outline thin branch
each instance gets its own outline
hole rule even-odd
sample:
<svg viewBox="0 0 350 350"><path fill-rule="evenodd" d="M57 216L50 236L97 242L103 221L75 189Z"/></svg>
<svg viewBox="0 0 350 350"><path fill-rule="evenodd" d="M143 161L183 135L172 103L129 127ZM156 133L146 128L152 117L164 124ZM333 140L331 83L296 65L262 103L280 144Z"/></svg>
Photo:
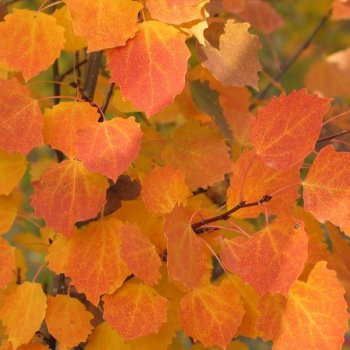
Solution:
<svg viewBox="0 0 350 350"><path fill-rule="evenodd" d="M91 102L93 99L95 92L97 82L101 63L102 55L102 51L97 51L91 53L88 59L88 64L86 76L86 80L84 88L82 92L83 92L83 98L88 101Z"/></svg>
<svg viewBox="0 0 350 350"><path fill-rule="evenodd" d="M248 202L248 203L244 201L241 202L233 208L224 213L220 215L203 220L200 221L192 224L192 228L195 233L200 234L206 232L206 228L202 226L204 226L213 222L214 222L222 220L228 220L234 212L235 212L243 208L251 207L253 206L257 206L270 201L273 197L269 195L264 195L260 200L253 202Z"/></svg>
<svg viewBox="0 0 350 350"><path fill-rule="evenodd" d="M325 142L325 141L329 141L340 136L341 136L345 135L350 134L350 130L346 130L341 132L328 136L318 139L316 143Z"/></svg>
<svg viewBox="0 0 350 350"><path fill-rule="evenodd" d="M110 85L104 101L102 107L101 105L101 109L102 111L104 115L107 110L108 106L112 97L115 85L115 83L111 83Z"/></svg>
<svg viewBox="0 0 350 350"><path fill-rule="evenodd" d="M60 103L60 99L61 98L57 97L61 95L61 85L59 84L54 84L53 87L54 96L56 96L53 99L53 104L56 105ZM54 81L58 81L59 79L59 59L57 58L53 64L53 79ZM64 154L59 150L55 150L55 152L57 159L58 162L62 162L65 158ZM55 5L52 9L54 11L55 9Z"/></svg>
<svg viewBox="0 0 350 350"><path fill-rule="evenodd" d="M325 24L331 15L333 9L329 9L327 13L323 16L310 35L306 39L303 43L295 52L287 62L282 65L280 69L273 78L275 82L280 80L281 78L295 62L299 57L305 49L307 49L314 39L317 34ZM257 96L257 99L263 99L274 85L270 82Z"/></svg>
<svg viewBox="0 0 350 350"><path fill-rule="evenodd" d="M84 60L78 63L73 67L67 70L66 72L62 73L58 80L59 81L63 81L65 78L67 76L72 73L73 73L74 70L77 70L88 62L87 58L86 60L85 58Z"/></svg>

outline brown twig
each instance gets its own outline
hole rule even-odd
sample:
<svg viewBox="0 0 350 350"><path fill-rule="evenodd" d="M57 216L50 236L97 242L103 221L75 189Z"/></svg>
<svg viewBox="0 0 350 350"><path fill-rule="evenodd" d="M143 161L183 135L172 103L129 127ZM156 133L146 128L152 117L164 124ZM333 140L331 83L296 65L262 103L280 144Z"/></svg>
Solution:
<svg viewBox="0 0 350 350"><path fill-rule="evenodd" d="M325 142L325 141L329 141L340 136L341 136L345 135L350 134L350 130L347 130L340 132L332 135L321 138L318 139L316 143Z"/></svg>
<svg viewBox="0 0 350 350"><path fill-rule="evenodd" d="M102 111L104 115L107 110L108 106L112 97L115 85L115 83L111 83L108 90L104 101L102 107L101 105L101 109Z"/></svg>
<svg viewBox="0 0 350 350"><path fill-rule="evenodd" d="M241 202L233 208L220 215L206 219L200 221L192 224L192 228L195 233L199 234L203 233L207 231L205 227L202 226L204 226L211 223L222 220L228 220L233 213L243 208L251 207L253 206L257 206L270 201L273 197L269 195L264 195L260 200L253 202L248 202L248 203L244 201Z"/></svg>
<svg viewBox="0 0 350 350"><path fill-rule="evenodd" d="M79 68L86 64L88 61L89 60L85 59L84 60L78 63L73 67L69 69L65 72L61 74L58 80L59 81L63 81L65 78L67 76L73 72L75 70L79 70Z"/></svg>
<svg viewBox="0 0 350 350"><path fill-rule="evenodd" d="M88 59L88 64L86 76L85 85L82 92L83 94L82 98L90 102L92 101L94 96L97 82L101 63L102 55L102 51L97 51L91 53Z"/></svg>
<svg viewBox="0 0 350 350"><path fill-rule="evenodd" d="M327 21L331 15L333 9L329 9L327 13L323 16L316 26L312 32L290 58L287 62L282 65L280 69L273 78L275 82L280 80L282 76L283 76L299 57L304 50L307 49L317 34ZM271 81L256 97L258 99L263 99L274 85Z"/></svg>

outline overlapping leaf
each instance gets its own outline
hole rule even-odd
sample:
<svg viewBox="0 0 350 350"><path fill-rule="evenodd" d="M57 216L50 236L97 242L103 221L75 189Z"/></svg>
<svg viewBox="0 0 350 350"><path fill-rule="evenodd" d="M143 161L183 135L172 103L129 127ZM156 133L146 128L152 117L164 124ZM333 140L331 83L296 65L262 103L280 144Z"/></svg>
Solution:
<svg viewBox="0 0 350 350"><path fill-rule="evenodd" d="M114 180L126 170L131 163L137 156L140 149L141 134L140 125L136 123L133 117L127 119L117 118L83 128L78 131L78 137L77 141L78 149L78 158L82 160L86 167L93 172L98 172Z"/></svg>
<svg viewBox="0 0 350 350"><path fill-rule="evenodd" d="M186 204L187 199L191 194L185 182L185 177L182 171L168 167L155 167L151 172L146 175L142 182L142 189L141 193L143 201L150 212L165 214L170 212L176 204Z"/></svg>
<svg viewBox="0 0 350 350"><path fill-rule="evenodd" d="M245 23L237 23L230 19L225 25L224 32L219 39L219 47L214 47L208 40L205 46L199 47L199 55L203 66L207 68L217 79L225 85L238 87L248 85L257 88L257 84L258 78L257 74L261 69L258 56L258 51L261 47L258 37L248 32L249 24Z"/></svg>
<svg viewBox="0 0 350 350"><path fill-rule="evenodd" d="M64 0L71 11L74 29L76 34L87 39L89 51L96 51L125 45L128 39L134 36L138 29L137 19L138 13L141 10L142 6L139 2L130 0L116 0L112 1L106 0Z"/></svg>
<svg viewBox="0 0 350 350"><path fill-rule="evenodd" d="M240 296L229 280L223 282L218 286L210 284L192 291L184 296L181 301L179 310L180 324L185 333L193 338L202 342L207 347L216 345L224 349L229 344L236 333L244 315L244 310L241 304Z"/></svg>
<svg viewBox="0 0 350 350"><path fill-rule="evenodd" d="M278 336L274 339L273 350L288 350L303 349L318 350L341 349L343 341L344 334L347 329L347 321L348 317L347 308L344 298L344 290L337 280L334 272L327 269L325 262L319 262L312 271L309 276L307 282L297 281L293 286L287 298L287 303L281 321L281 329Z"/></svg>
<svg viewBox="0 0 350 350"><path fill-rule="evenodd" d="M58 295L54 296L49 296L47 302L47 311L45 320L50 333L58 342L61 350L69 350L80 343L85 341L92 329L92 326L90 322L93 317L91 313L87 311L83 304L77 299L72 298L67 295Z"/></svg>
<svg viewBox="0 0 350 350"><path fill-rule="evenodd" d="M198 1L192 1L192 5L189 5L184 2L177 3L173 1L165 0L147 0L147 8L150 12L153 18L163 22L178 25L188 22L199 20L203 17L202 13L202 9L207 2L206 0ZM189 0L187 3L191 3Z"/></svg>
<svg viewBox="0 0 350 350"><path fill-rule="evenodd" d="M269 34L278 29L283 25L283 19L270 4L271 3L261 0L245 0L244 3L245 3L243 8L239 9L238 14L242 20L249 22L253 26L260 30L265 34Z"/></svg>
<svg viewBox="0 0 350 350"><path fill-rule="evenodd" d="M44 142L53 148L62 151L68 158L75 158L78 152L77 145L78 138L77 131L91 126L95 126L99 118L99 115L96 108L92 107L89 103L73 102L61 102L49 109L46 109L44 113L44 126L43 130Z"/></svg>
<svg viewBox="0 0 350 350"><path fill-rule="evenodd" d="M76 230L73 235L69 240L60 237L50 248L48 257L49 267L57 273L64 273L71 278L72 284L76 287L78 291L83 292L92 303L97 305L101 295L106 293L110 294L120 287L130 272L120 255L119 221L113 219L109 219L91 223L82 230Z"/></svg>
<svg viewBox="0 0 350 350"><path fill-rule="evenodd" d="M60 8L55 11L53 15L56 19L58 24L64 28L64 39L65 37L64 46L64 50L69 51L75 51L84 48L87 44L85 38L76 35L74 31L72 20L68 6L63 6L65 7Z"/></svg>
<svg viewBox="0 0 350 350"><path fill-rule="evenodd" d="M120 229L120 236L121 244L120 253L122 258L125 262L132 273L143 280L148 284L153 285L159 280L160 276L159 269L161 265L161 261L154 246L150 241L148 237L143 234L139 226L132 224L123 224Z"/></svg>
<svg viewBox="0 0 350 350"><path fill-rule="evenodd" d="M282 96L272 99L267 106L258 110L257 117L252 123L251 133L250 138L256 153L263 162L270 167L281 170L286 170L300 162L312 151L319 136L322 125L322 120L330 105L330 100L307 94L306 90L300 90L292 93L287 96ZM300 137L301 129L308 137Z"/></svg>
<svg viewBox="0 0 350 350"><path fill-rule="evenodd" d="M148 116L152 116L174 100L175 96L179 94L184 88L185 76L187 69L187 61L190 54L185 43L185 36L172 27L163 23L154 21L147 21L140 24L140 30L133 39L128 42L126 46L109 50L108 57L109 66L111 71L111 80L119 85L123 96L137 107L145 111Z"/></svg>
<svg viewBox="0 0 350 350"><path fill-rule="evenodd" d="M176 206L171 213L165 217L164 229L164 233L167 239L167 259L169 276L170 280L180 281L187 286L192 288L197 287L206 279L208 279L207 275L209 266L208 253L204 244L199 237L196 236L190 224L190 220L191 216L185 208Z"/></svg>
<svg viewBox="0 0 350 350"><path fill-rule="evenodd" d="M60 163L50 166L41 177L40 181L34 182L34 192L31 203L35 210L37 216L44 218L48 226L68 237L72 234L73 229L75 222L93 218L101 209L105 202L105 194L108 187L108 181L101 175L91 173L85 169L81 162L74 160L67 160Z"/></svg>
<svg viewBox="0 0 350 350"><path fill-rule="evenodd" d="M286 305L287 301L286 297L280 294L274 295L267 295L263 297L260 301L259 305L260 315L258 323L257 328L262 331L262 338L267 341L274 339L279 335L281 326L281 321Z"/></svg>
<svg viewBox="0 0 350 350"><path fill-rule="evenodd" d="M35 76L42 71L46 70L59 56L64 44L64 29L56 23L56 19L52 16L43 13L38 11L32 11L24 9L15 9L13 13L7 15L4 22L0 22L0 36L2 39L0 43L0 63L4 63L12 70L20 71L23 75L26 81Z"/></svg>
<svg viewBox="0 0 350 350"><path fill-rule="evenodd" d="M31 98L28 88L20 84L16 79L10 80L0 80L0 148L10 153L17 152L21 153L25 155L31 151L35 147L42 145L42 139L41 130L43 126L42 115L37 101Z"/></svg>
<svg viewBox="0 0 350 350"><path fill-rule="evenodd" d="M119 290L113 294L104 296L104 317L111 325L121 335L124 340L129 340L152 334L157 333L162 324L166 322L167 318L167 299L161 296L152 288L139 282L132 283L128 282Z"/></svg>
<svg viewBox="0 0 350 350"><path fill-rule="evenodd" d="M199 187L205 188L216 183L223 180L225 174L231 172L231 164L228 153L229 149L218 132L193 121L190 121L174 132L172 140L166 146L162 154L166 164L175 168L182 170L186 177L186 182L193 191Z"/></svg>
<svg viewBox="0 0 350 350"><path fill-rule="evenodd" d="M260 295L278 293L287 294L291 286L299 276L303 270L307 257L307 237L302 222L294 223L292 219L278 219L259 232L249 238L241 237L230 240L224 240L221 252L221 257L223 262L227 269L237 274L254 287Z"/></svg>
<svg viewBox="0 0 350 350"><path fill-rule="evenodd" d="M95 328L92 333L88 340L88 342L86 346L86 350L95 350L106 349L111 350L115 349L122 350L131 350L129 346L125 344L125 343L118 333L111 327L109 323L105 321Z"/></svg>
<svg viewBox="0 0 350 350"><path fill-rule="evenodd" d="M233 167L233 173L230 179L231 184L227 192L227 204L228 208L232 208L242 201L251 202L257 201L265 195L272 194L276 191L276 195L273 195L271 201L265 204L269 215L285 213L290 210L293 204L298 197L299 182L301 182L299 174L299 164L286 171L280 171L267 167L252 151L247 151L241 155ZM242 218L257 217L264 209L257 206L238 211L235 215Z"/></svg>
<svg viewBox="0 0 350 350"><path fill-rule="evenodd" d="M310 212L321 222L328 220L334 224L340 226L347 226L350 222L350 174L349 170L350 162L350 154L346 152L336 152L333 146L330 145L321 150L314 162L304 182L304 209Z"/></svg>

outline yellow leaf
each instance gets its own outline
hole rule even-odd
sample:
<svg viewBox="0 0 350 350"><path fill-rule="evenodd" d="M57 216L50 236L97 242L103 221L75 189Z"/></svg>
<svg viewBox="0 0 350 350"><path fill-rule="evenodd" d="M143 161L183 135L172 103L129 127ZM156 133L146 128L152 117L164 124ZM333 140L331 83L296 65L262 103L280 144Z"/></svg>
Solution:
<svg viewBox="0 0 350 350"><path fill-rule="evenodd" d="M3 324L6 328L6 333L14 348L16 348L23 344L28 343L34 335L36 331L38 331L45 316L46 304L46 297L40 284L25 282L23 284L15 286L9 290L0 306L0 318Z"/></svg>
<svg viewBox="0 0 350 350"><path fill-rule="evenodd" d="M10 154L0 150L0 195L9 195L12 191L18 184L25 173L27 164L24 156L18 153Z"/></svg>
<svg viewBox="0 0 350 350"><path fill-rule="evenodd" d="M53 17L56 17L57 23L65 29L64 34L65 41L64 46L64 50L69 51L74 51L79 50L83 48L87 45L86 39L75 34L70 13L70 12L67 6L65 6L59 9L58 9L53 13Z"/></svg>

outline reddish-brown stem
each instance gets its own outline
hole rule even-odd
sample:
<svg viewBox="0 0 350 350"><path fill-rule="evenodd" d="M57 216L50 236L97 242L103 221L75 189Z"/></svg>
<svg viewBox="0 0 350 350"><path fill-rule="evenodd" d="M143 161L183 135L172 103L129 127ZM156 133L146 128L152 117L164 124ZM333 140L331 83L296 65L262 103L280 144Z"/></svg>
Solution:
<svg viewBox="0 0 350 350"><path fill-rule="evenodd" d="M298 183L294 183L286 185L278 189L271 193L270 194L271 198L272 197L281 192L291 187L298 186L296 185L300 186L301 184L299 181Z"/></svg>
<svg viewBox="0 0 350 350"><path fill-rule="evenodd" d="M90 103L85 100L81 98L74 96L60 95L56 95L58 96L50 96L44 97L37 99L38 102L48 100L55 98L66 99L70 99L75 100L81 102L88 103ZM104 113L103 112L99 106L95 104L92 105L97 108L102 116L104 117Z"/></svg>
<svg viewBox="0 0 350 350"><path fill-rule="evenodd" d="M33 283L35 283L38 277L41 272L48 264L46 261L45 263L41 265L35 274L32 280Z"/></svg>
<svg viewBox="0 0 350 350"><path fill-rule="evenodd" d="M49 8L53 7L59 4L61 4L64 2L62 1L56 1L44 7L42 7L42 4L38 10L40 12L42 12L48 9Z"/></svg>
<svg viewBox="0 0 350 350"><path fill-rule="evenodd" d="M243 192L246 180L249 172L253 164L255 159L256 159L256 155L254 156L253 156L250 162L247 167L244 175L243 178L242 184L241 184L239 197L241 202L243 201Z"/></svg>
<svg viewBox="0 0 350 350"><path fill-rule="evenodd" d="M350 113L350 110L346 111L337 115L332 117L324 122L323 125L324 126L336 119L340 118L341 117Z"/></svg>
<svg viewBox="0 0 350 350"><path fill-rule="evenodd" d="M81 66L85 65L88 61L89 60L85 59L84 60L78 63L73 67L69 69L65 72L60 75L59 80L62 81L66 78L65 77L72 73L76 69L78 70Z"/></svg>
<svg viewBox="0 0 350 350"><path fill-rule="evenodd" d="M270 201L273 197L270 195L264 195L260 200L253 202L248 202L243 201L236 205L235 207L220 215L215 216L207 219L202 220L191 225L194 232L198 234L204 233L201 229L206 225L216 221L227 220L230 218L233 213L241 209L249 207L257 206Z"/></svg>
<svg viewBox="0 0 350 350"><path fill-rule="evenodd" d="M340 136L341 136L345 135L350 134L350 130L345 130L341 132L339 132L337 133L332 135L321 138L317 140L317 143L328 141L329 141Z"/></svg>
<svg viewBox="0 0 350 350"><path fill-rule="evenodd" d="M231 226L237 229L238 231L239 232L248 237L249 239L250 237L250 235L241 227L233 222L228 220L227 223Z"/></svg>

